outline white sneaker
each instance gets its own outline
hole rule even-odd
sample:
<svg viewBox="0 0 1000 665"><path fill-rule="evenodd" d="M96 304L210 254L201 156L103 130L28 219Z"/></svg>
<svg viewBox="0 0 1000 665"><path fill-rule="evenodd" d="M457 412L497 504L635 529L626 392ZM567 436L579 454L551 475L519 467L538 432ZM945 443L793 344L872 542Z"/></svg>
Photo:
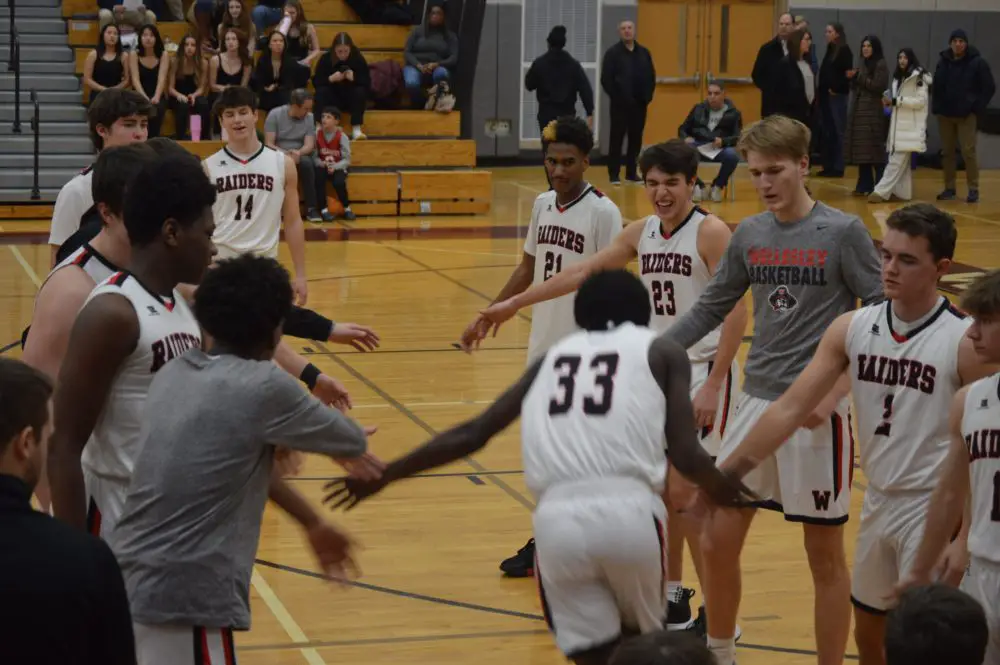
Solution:
<svg viewBox="0 0 1000 665"><path fill-rule="evenodd" d="M723 192L722 188L716 186L712 186L710 194L712 202L720 202L724 199L722 199Z"/></svg>
<svg viewBox="0 0 1000 665"><path fill-rule="evenodd" d="M693 202L701 202L703 198L703 187L696 185L693 190L692 199Z"/></svg>
<svg viewBox="0 0 1000 665"><path fill-rule="evenodd" d="M360 126L354 126L352 130L352 140L358 140L367 138L365 134L362 131Z"/></svg>

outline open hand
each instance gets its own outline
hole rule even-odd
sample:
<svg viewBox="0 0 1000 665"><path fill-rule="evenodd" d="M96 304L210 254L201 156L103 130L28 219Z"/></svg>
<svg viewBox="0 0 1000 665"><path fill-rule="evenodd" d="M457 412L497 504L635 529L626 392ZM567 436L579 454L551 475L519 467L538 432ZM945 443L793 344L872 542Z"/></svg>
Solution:
<svg viewBox="0 0 1000 665"><path fill-rule="evenodd" d="M487 320L492 324L493 336L495 337L501 325L515 315L518 309L512 297L504 301L495 303L481 312L481 316Z"/></svg>
<svg viewBox="0 0 1000 665"><path fill-rule="evenodd" d="M460 345L463 351L470 353L474 350L477 350L481 341L485 338L492 324L480 314L472 323L470 323L460 337Z"/></svg>
<svg viewBox="0 0 1000 665"><path fill-rule="evenodd" d="M330 342L334 343L350 345L361 352L372 351L379 346L380 339L376 333L369 327L353 323L336 323L333 328L328 338Z"/></svg>
<svg viewBox="0 0 1000 665"><path fill-rule="evenodd" d="M360 575L360 570L353 558L352 550L355 544L349 536L324 520L320 521L306 529L307 539L322 569L327 576L337 581L347 581Z"/></svg>
<svg viewBox="0 0 1000 665"><path fill-rule="evenodd" d="M320 374L318 378L315 387L310 391L314 396L322 402L343 412L352 408L353 404L350 396L344 385L336 379L325 374Z"/></svg>
<svg viewBox="0 0 1000 665"><path fill-rule="evenodd" d="M349 477L367 481L380 479L386 467L385 463L383 462L373 454L369 452L359 457L351 458L334 458L334 460L348 472ZM374 433L375 428L366 428L366 434Z"/></svg>
<svg viewBox="0 0 1000 665"><path fill-rule="evenodd" d="M335 480L326 484L324 488L327 492L323 502L335 510L343 507L346 512L353 509L357 504L381 491L388 483L384 474L377 478L365 479L350 477Z"/></svg>
<svg viewBox="0 0 1000 665"><path fill-rule="evenodd" d="M692 402L695 411L696 421L699 428L708 428L712 427L717 413L721 390L721 386L710 383L706 381L697 391Z"/></svg>

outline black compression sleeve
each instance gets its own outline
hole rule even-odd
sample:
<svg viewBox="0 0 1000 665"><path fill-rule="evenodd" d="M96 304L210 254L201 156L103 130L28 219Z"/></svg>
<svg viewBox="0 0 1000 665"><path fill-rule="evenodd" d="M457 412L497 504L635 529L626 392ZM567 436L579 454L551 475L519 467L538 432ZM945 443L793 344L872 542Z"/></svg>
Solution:
<svg viewBox="0 0 1000 665"><path fill-rule="evenodd" d="M333 330L334 322L311 310L293 306L284 323L284 334L304 339L324 342L328 340Z"/></svg>

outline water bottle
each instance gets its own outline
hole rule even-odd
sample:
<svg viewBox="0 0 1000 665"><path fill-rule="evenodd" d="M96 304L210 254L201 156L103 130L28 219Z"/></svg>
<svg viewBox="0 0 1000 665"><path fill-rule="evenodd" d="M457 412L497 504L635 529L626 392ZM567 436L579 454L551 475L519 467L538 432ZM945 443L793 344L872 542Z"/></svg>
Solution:
<svg viewBox="0 0 1000 665"><path fill-rule="evenodd" d="M277 29L278 32L287 37L289 31L292 23L291 17L286 14L283 17Z"/></svg>
<svg viewBox="0 0 1000 665"><path fill-rule="evenodd" d="M198 114L192 114L190 117L189 125L192 141L200 141L202 126L202 117Z"/></svg>

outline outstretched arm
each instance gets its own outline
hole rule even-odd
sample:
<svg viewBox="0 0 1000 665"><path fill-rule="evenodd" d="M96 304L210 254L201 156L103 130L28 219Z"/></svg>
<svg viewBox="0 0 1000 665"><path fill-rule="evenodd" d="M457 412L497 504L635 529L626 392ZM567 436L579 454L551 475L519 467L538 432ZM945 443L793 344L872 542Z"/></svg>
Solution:
<svg viewBox="0 0 1000 665"><path fill-rule="evenodd" d="M742 476L749 472L781 446L798 428L802 426L813 412L833 391L850 365L846 350L846 338L853 311L837 318L824 335L813 359L781 397L771 404L737 448L719 467L734 471Z"/></svg>
<svg viewBox="0 0 1000 665"><path fill-rule="evenodd" d="M293 285L297 300L296 304L301 306L306 304L308 293L306 274L304 224L300 215L298 192L298 178L296 166L292 159L286 155L284 160L285 168L285 195L282 213L286 241L291 255L295 275ZM312 186L312 183L304 183L304 186Z"/></svg>

